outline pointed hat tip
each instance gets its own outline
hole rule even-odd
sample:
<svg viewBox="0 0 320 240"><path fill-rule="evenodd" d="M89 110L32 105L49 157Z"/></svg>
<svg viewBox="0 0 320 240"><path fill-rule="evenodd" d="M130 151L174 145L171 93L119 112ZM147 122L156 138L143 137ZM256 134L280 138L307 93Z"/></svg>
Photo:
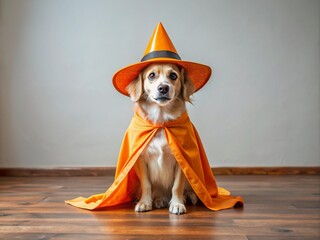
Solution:
<svg viewBox="0 0 320 240"><path fill-rule="evenodd" d="M166 31L162 23L163 22L158 22L158 23L154 30L153 37L158 34L156 33L160 31L162 32L166 32Z"/></svg>
<svg viewBox="0 0 320 240"><path fill-rule="evenodd" d="M150 39L146 49L144 53L144 56L151 52L156 51L166 50L169 51L176 53L178 53L177 52L166 31L161 22L159 22L153 33L151 38Z"/></svg>

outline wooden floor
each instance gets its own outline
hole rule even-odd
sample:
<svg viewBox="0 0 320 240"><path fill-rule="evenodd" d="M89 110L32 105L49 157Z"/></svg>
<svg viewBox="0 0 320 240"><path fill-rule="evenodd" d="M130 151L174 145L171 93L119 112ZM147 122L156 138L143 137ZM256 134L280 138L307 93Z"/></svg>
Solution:
<svg viewBox="0 0 320 240"><path fill-rule="evenodd" d="M135 213L132 205L106 211L98 211L92 212L80 209L64 204L64 200L103 192L112 181L112 177L27 177L23 178L5 177L0 177L0 239L91 239L223 239L242 240L246 239L255 240L292 239L301 240L320 239L320 176L296 175L298 176L216 176L218 184L231 190L234 195L242 195L245 201L244 209L232 209L216 212L210 211L202 206L189 206L187 214L183 215L175 215L169 214L167 209L163 209L145 213Z"/></svg>

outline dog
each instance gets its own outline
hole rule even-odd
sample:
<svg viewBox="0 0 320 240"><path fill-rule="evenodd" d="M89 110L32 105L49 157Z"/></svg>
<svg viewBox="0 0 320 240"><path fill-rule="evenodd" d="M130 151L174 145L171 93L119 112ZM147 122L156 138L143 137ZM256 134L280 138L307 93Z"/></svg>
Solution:
<svg viewBox="0 0 320 240"><path fill-rule="evenodd" d="M204 86L210 78L212 71L211 67L203 64L182 60L179 55L162 24L158 23L150 39L143 56L140 61L120 69L112 76L112 82L116 90L123 95L131 97L135 107L135 113L125 134L121 146L114 182L104 194L97 194L85 199L80 197L66 202L77 207L91 210L114 206L138 200L135 207L135 211L140 212L150 211L155 208L169 207L170 214L183 214L187 211L185 205L188 199L195 205L198 201L211 210L218 210L230 208L239 205L243 206L243 200L239 197L227 196L229 192L218 187L213 174L198 132L190 120L186 111L186 102L191 102L190 96Z"/></svg>
<svg viewBox="0 0 320 240"><path fill-rule="evenodd" d="M164 208L169 206L169 212L173 214L183 214L187 211L185 205L188 198L194 205L199 201L197 195L193 192L180 167L173 155L168 145L165 135L164 130L159 130L141 155L134 167L136 174L140 180L141 188L140 199L135 207L135 212L144 212L152 210L154 208ZM187 73L183 68L175 64L169 63L153 63L145 68L134 81L128 85L127 90L134 105L135 110L142 118L147 119L155 124L162 124L166 122L175 120L181 116L186 110L186 102L191 102L190 96L194 93L194 87L192 81L188 78Z"/></svg>

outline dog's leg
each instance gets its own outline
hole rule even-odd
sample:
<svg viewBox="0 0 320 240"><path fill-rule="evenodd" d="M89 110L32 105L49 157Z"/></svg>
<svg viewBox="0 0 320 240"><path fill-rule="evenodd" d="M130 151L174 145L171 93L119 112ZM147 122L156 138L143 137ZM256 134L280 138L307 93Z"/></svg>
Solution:
<svg viewBox="0 0 320 240"><path fill-rule="evenodd" d="M139 159L136 164L135 169L138 176L140 180L142 194L140 199L138 203L136 204L135 209L136 212L143 212L152 210L152 202L151 191L152 191L151 187L151 183L149 179L147 166L142 159Z"/></svg>
<svg viewBox="0 0 320 240"><path fill-rule="evenodd" d="M189 199L193 205L196 205L198 202L198 198L194 191L193 190L188 182L186 182L186 185L184 193L185 199Z"/></svg>
<svg viewBox="0 0 320 240"><path fill-rule="evenodd" d="M186 213L186 208L184 204L185 201L184 196L185 181L186 181L185 177L179 165L177 164L175 172L175 178L172 190L172 198L170 202L170 206L169 209L170 213L177 214L182 214Z"/></svg>

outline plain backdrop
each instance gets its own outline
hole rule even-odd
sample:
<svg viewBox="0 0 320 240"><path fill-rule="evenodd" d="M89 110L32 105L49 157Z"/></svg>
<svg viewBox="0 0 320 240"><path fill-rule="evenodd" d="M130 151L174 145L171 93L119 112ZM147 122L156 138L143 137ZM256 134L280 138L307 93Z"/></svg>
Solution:
<svg viewBox="0 0 320 240"><path fill-rule="evenodd" d="M219 166L320 166L319 89L320 1L316 0L166 0L114 0L0 0L0 167L60 167L115 166L122 138L132 116L132 104L128 98L118 93L113 87L111 80L114 73L122 67L140 61L150 37L158 22L162 22L182 59L206 64L212 67L213 75L207 85L194 95L194 105L188 105L190 116L200 134L212 167Z"/></svg>

